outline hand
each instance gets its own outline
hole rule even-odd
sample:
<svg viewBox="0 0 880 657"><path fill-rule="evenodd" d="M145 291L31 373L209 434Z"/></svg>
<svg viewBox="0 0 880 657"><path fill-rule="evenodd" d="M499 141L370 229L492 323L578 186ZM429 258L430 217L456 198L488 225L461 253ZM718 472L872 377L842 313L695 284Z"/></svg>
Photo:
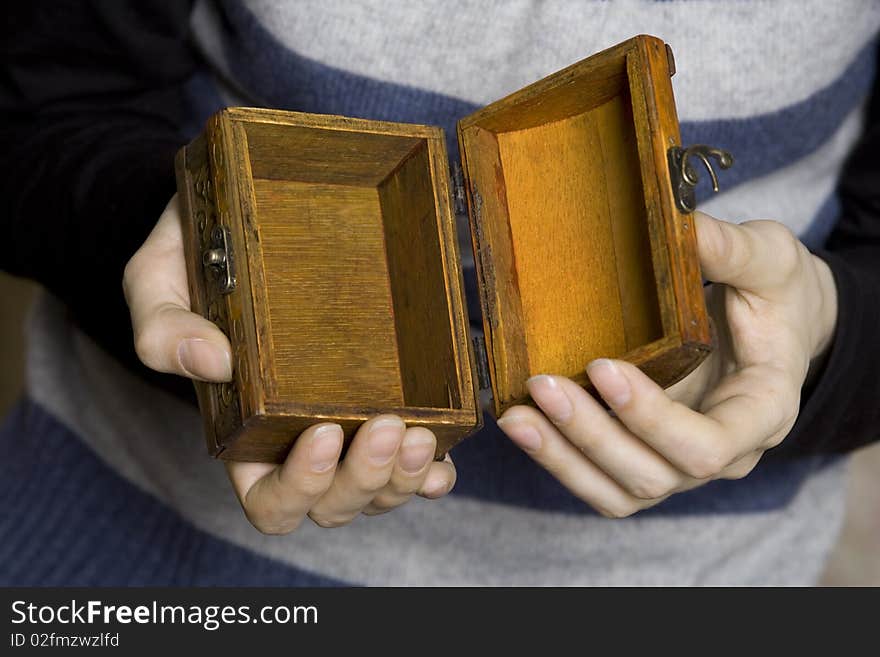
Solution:
<svg viewBox="0 0 880 657"><path fill-rule="evenodd" d="M341 427L331 423L316 424L302 433L283 464L226 462L227 472L248 519L262 532L276 534L292 532L307 516L322 527L335 527L348 523L360 513L375 515L400 506L415 494L432 499L445 495L454 485L456 474L451 460L432 462L437 440L431 431L420 427L406 428L400 417L383 414L366 422L357 432L342 463L339 459L343 440ZM125 268L123 286L131 317L137 354L144 364L155 370L207 381L230 381L232 374L229 340L216 325L191 312L178 203L174 195L150 235Z"/></svg>
<svg viewBox="0 0 880 657"><path fill-rule="evenodd" d="M511 439L581 499L607 517L623 517L659 503L671 495L719 478L740 479L752 470L766 450L780 443L792 428L798 413L800 392L811 366L825 354L832 340L837 313L836 289L830 270L824 262L811 254L783 225L766 220L733 225L696 212L700 261L705 277L716 283L709 289L708 308L718 335L719 347L687 378L665 391L634 366L623 361L600 359L587 365L588 377L614 414L610 414L580 386L561 376L535 376L527 382L529 393L543 412L524 406L510 408L497 423Z"/></svg>

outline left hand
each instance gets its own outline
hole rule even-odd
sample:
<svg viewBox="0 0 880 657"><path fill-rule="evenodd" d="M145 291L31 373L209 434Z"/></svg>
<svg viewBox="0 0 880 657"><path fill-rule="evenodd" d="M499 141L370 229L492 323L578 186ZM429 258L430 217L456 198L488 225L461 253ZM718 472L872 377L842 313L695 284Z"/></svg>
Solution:
<svg viewBox="0 0 880 657"><path fill-rule="evenodd" d="M624 517L661 502L669 496L719 478L736 479L748 475L766 450L779 444L793 427L799 410L800 393L811 366L823 356L832 341L837 313L836 287L829 267L806 249L786 227L773 221L757 221L736 225L695 212L700 260L704 276L715 283L708 292L708 306L718 337L718 348L688 377L665 391L634 366L624 361L599 359L587 365L589 379L614 413L610 414L579 385L561 376L539 375L528 380L529 393L543 412L524 406L511 407L497 422L501 430L573 493L606 517Z"/></svg>

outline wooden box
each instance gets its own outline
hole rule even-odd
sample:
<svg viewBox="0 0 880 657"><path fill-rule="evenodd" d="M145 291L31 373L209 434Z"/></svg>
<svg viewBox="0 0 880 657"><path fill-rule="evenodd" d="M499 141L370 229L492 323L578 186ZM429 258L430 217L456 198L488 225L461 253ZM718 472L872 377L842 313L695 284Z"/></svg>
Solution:
<svg viewBox="0 0 880 657"><path fill-rule="evenodd" d="M227 459L281 462L300 432L317 421L339 422L349 438L363 421L380 412L397 413L407 424L429 427L438 436L438 457L481 425L480 382L491 387L496 412L527 401L526 378L539 373L562 374L588 387L584 366L595 357L619 357L633 362L665 387L690 372L711 349L691 210L696 175L682 148L671 85L672 54L661 40L642 35L566 68L463 119L457 126L463 170L452 177L441 128L261 109L229 108L211 117L205 132L178 153L177 168L192 307L224 329L232 345L234 381L224 384L196 383L211 454ZM456 205L469 212L484 320L484 337L470 338L453 213Z"/></svg>

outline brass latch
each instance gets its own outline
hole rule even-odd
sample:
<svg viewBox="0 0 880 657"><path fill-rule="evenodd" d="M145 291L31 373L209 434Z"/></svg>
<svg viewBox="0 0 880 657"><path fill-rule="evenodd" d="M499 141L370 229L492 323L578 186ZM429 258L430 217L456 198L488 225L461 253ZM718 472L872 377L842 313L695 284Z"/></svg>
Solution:
<svg viewBox="0 0 880 657"><path fill-rule="evenodd" d="M212 228L209 247L203 252L203 264L206 270L211 272L214 279L219 284L221 294L227 294L233 291L236 285L234 270L234 261L228 228L219 225Z"/></svg>
<svg viewBox="0 0 880 657"><path fill-rule="evenodd" d="M690 213L696 209L695 187L699 181L699 177L690 159L696 157L703 163L708 171L712 181L712 187L715 192L719 191L718 179L709 158L716 159L721 169L728 169L734 164L733 154L725 150L701 144L697 144L686 148L675 146L668 148L668 161L671 181L677 207L683 212Z"/></svg>

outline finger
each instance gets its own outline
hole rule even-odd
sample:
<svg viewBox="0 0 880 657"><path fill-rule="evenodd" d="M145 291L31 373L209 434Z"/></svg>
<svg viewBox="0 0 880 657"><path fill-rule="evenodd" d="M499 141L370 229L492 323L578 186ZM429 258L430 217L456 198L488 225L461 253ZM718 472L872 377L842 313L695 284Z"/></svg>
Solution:
<svg viewBox="0 0 880 657"><path fill-rule="evenodd" d="M416 493L421 497L428 499L437 499L449 493L453 488L457 480L457 474L455 466L449 454L447 454L441 462L433 462L430 466L421 489Z"/></svg>
<svg viewBox="0 0 880 657"><path fill-rule="evenodd" d="M607 517L624 517L661 500L649 501L641 500L631 495L583 454L568 440L536 409L517 405L507 411L498 420L498 425L512 441L549 472L576 496Z"/></svg>
<svg viewBox="0 0 880 657"><path fill-rule="evenodd" d="M123 288L130 311L136 351L141 361L154 370L210 381L228 381L231 377L231 358L228 338L212 322L190 311L190 306L178 203L176 194L171 200L148 238L127 264L123 280Z"/></svg>
<svg viewBox="0 0 880 657"><path fill-rule="evenodd" d="M542 375L530 378L527 384L530 395L557 429L594 463L632 495L641 499L661 498L677 491L684 481L684 475L651 447L630 432L622 423L610 416L595 399L580 386L566 378Z"/></svg>
<svg viewBox="0 0 880 657"><path fill-rule="evenodd" d="M336 527L348 523L366 507L390 480L406 428L402 420L395 415L381 415L364 423L357 432L330 488L313 506L309 515L318 525L325 527Z"/></svg>
<svg viewBox="0 0 880 657"><path fill-rule="evenodd" d="M421 488L428 473L436 448L436 438L431 431L422 427L413 427L406 430L389 483L372 499L363 512L368 515L374 515L386 512L405 503Z"/></svg>
<svg viewBox="0 0 880 657"><path fill-rule="evenodd" d="M753 221L737 224L722 221L700 212L695 212L699 255L704 276L714 282L724 283L761 296L765 296L784 283L800 266L803 247L787 227L777 222L769 221Z"/></svg>
<svg viewBox="0 0 880 657"><path fill-rule="evenodd" d="M733 463L722 471L718 478L723 479L737 480L744 478L752 472L757 465L764 453L764 449L759 449Z"/></svg>
<svg viewBox="0 0 880 657"><path fill-rule="evenodd" d="M587 372L596 389L627 428L684 473L699 480L714 477L730 464L758 448L770 435L773 423L767 416L772 413L773 390L763 395L720 384L715 394L729 393L731 397L721 400L703 414L671 400L659 386L633 365L627 362L599 359L589 364ZM741 380L741 372L730 378L735 382ZM752 386L755 392L762 388Z"/></svg>
<svg viewBox="0 0 880 657"><path fill-rule="evenodd" d="M298 527L311 507L332 485L343 443L343 432L339 425L326 423L312 426L300 435L284 463L279 465L260 463L227 462L227 471L235 491L249 520L259 530L268 534L282 534L290 532Z"/></svg>

